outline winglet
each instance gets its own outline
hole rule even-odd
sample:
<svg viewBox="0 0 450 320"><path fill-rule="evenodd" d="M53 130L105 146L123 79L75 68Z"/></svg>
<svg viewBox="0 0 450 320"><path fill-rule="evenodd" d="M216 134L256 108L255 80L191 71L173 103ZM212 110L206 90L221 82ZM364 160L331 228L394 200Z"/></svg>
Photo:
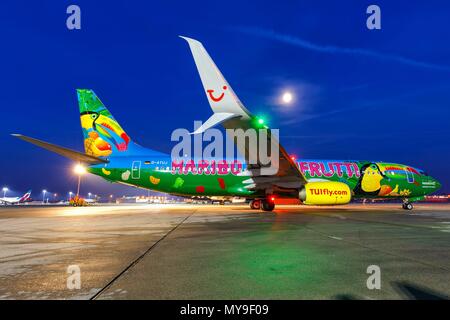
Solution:
<svg viewBox="0 0 450 320"><path fill-rule="evenodd" d="M209 103L214 113L222 113L240 115L243 119L247 119L251 117L250 112L245 108L228 83L200 41L190 38L181 36L180 37L188 42L191 51L201 79Z"/></svg>

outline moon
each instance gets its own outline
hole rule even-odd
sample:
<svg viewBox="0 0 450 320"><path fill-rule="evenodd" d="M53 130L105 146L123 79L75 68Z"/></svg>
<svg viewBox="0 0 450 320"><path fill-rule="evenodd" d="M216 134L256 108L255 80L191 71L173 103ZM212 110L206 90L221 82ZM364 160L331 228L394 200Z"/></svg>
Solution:
<svg viewBox="0 0 450 320"><path fill-rule="evenodd" d="M284 92L282 96L282 99L283 103L288 104L292 102L293 98L293 96L291 92Z"/></svg>

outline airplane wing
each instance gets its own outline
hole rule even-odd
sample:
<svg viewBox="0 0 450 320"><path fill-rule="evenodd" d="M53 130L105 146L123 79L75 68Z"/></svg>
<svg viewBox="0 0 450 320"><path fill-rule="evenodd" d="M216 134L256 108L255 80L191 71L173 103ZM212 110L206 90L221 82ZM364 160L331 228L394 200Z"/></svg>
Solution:
<svg viewBox="0 0 450 320"><path fill-rule="evenodd" d="M262 127L260 122L258 127L258 118L251 114L244 106L235 93L203 46L199 41L185 37L180 37L187 41L191 51L201 79L210 106L214 113L195 133L200 133L218 124L222 124L225 129L241 129L245 130L251 128L257 129ZM268 143L274 143L278 148L278 170L274 174L268 175L262 174L261 168L262 166L259 162L255 165L249 165L247 171L242 174L250 177L243 182L247 184L246 188L253 190L266 190L266 193L292 193L297 195L295 191L301 188L307 181L295 163L281 145L276 137L268 129ZM248 160L249 152L247 145L245 150L239 150Z"/></svg>
<svg viewBox="0 0 450 320"><path fill-rule="evenodd" d="M100 158L76 151L46 142L19 134L13 134L11 135L27 142L34 144L40 147L48 150L70 159L75 161L89 164L93 164L108 163L108 161Z"/></svg>

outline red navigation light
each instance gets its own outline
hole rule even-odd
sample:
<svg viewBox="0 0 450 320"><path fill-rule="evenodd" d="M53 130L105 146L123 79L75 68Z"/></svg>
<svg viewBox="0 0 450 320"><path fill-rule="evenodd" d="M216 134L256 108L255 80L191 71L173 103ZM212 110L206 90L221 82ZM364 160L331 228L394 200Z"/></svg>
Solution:
<svg viewBox="0 0 450 320"><path fill-rule="evenodd" d="M294 162L296 159L297 158L293 155L291 155L290 157Z"/></svg>

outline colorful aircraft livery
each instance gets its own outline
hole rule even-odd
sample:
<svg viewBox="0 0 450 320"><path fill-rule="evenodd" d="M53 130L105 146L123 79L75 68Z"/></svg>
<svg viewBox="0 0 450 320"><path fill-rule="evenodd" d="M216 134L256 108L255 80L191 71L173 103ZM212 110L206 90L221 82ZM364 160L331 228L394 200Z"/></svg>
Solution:
<svg viewBox="0 0 450 320"><path fill-rule="evenodd" d="M205 175L216 174L223 175L230 174L237 175L242 172L243 164L240 160L235 160L231 162L226 160L200 160L198 161L190 160L188 161L172 161L172 173L182 174L186 175L190 173L197 174L207 174ZM297 163L302 173L307 174L312 177L332 177L336 175L340 178L344 176L351 177L354 175L358 177L360 176L358 165L354 162L342 162L320 161L307 162L302 161Z"/></svg>
<svg viewBox="0 0 450 320"><path fill-rule="evenodd" d="M354 176L360 177L360 171L358 167L357 163L352 162L326 161L311 161L313 162L299 161L298 165L301 171L304 175L307 174L311 177L328 177L328 178L336 176L338 177L342 177L345 175L350 178Z"/></svg>
<svg viewBox="0 0 450 320"><path fill-rule="evenodd" d="M293 161L287 152L272 135L268 135L269 142L279 146L279 169L275 174L264 175L259 165L248 166L241 158L230 161L222 159L210 159L174 161L168 155L136 145L92 90L88 89L77 89L81 124L84 140L85 153L67 149L42 141L21 135L15 135L24 140L79 162L85 162L88 171L110 181L183 196L217 197L224 199L237 196L249 199L251 209L274 210L274 197L298 198L306 205L327 205L346 204L353 198L398 198L402 200L404 209L412 209L412 202L422 200L424 196L439 189L440 183L421 170L410 166L393 163L375 161L303 160ZM213 114L194 135L219 124L223 125L226 129L268 128L245 108L210 57L201 43L193 39L183 38L188 42Z"/></svg>
<svg viewBox="0 0 450 320"><path fill-rule="evenodd" d="M172 174L180 174L187 175L191 173L193 174L216 175L229 175L227 174L237 175L242 172L243 164L241 161L237 160L232 161L222 160L207 160L203 159L198 161L190 160L185 162L183 161L172 161Z"/></svg>
<svg viewBox="0 0 450 320"><path fill-rule="evenodd" d="M135 160L133 164L127 163L121 168L115 167L108 170L109 164L89 167L90 171L112 181L142 186L164 192L193 196L204 193L216 196L241 196L245 197L253 195L262 196L247 186L253 184L257 179L248 176L246 165L237 160L231 163L224 160L215 162L205 160L197 163L192 160L185 162L171 161L168 156L165 160L160 158L156 161ZM296 163L306 179L311 182L328 181L343 182L348 185L355 197L406 197L410 196L421 197L440 186L440 185L420 170L404 165L380 162L358 161L333 161L303 160ZM182 192L179 191L183 185Z"/></svg>
<svg viewBox="0 0 450 320"><path fill-rule="evenodd" d="M127 151L130 140L129 136L125 132L114 118L104 106L100 100L93 91L87 90L77 90L80 110L80 118L84 139L85 152L90 155L97 156L109 156L114 152L122 152Z"/></svg>

